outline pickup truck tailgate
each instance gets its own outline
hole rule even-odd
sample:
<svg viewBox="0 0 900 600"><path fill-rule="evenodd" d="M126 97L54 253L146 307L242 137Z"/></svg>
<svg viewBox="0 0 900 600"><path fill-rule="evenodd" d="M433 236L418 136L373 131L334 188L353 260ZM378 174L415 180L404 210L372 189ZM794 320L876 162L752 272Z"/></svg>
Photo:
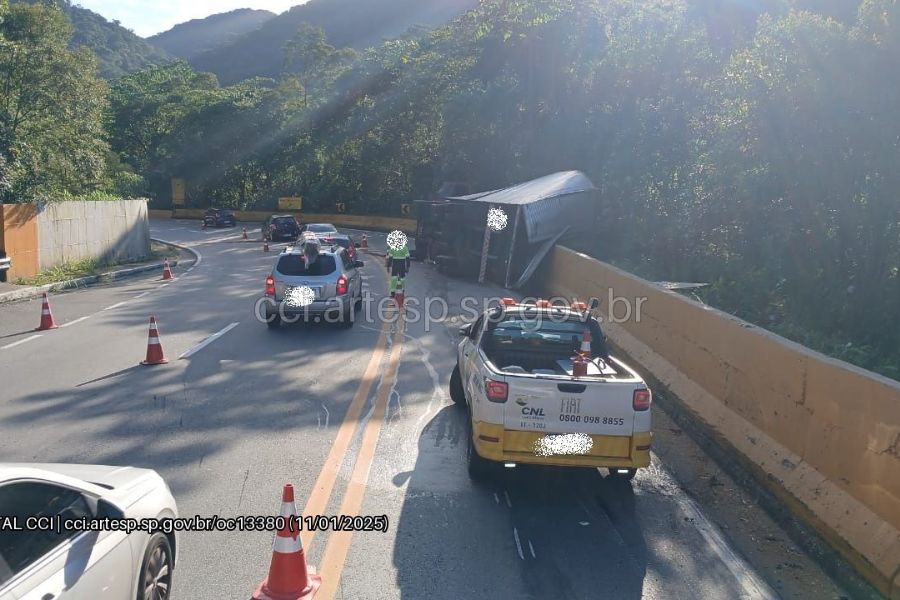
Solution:
<svg viewBox="0 0 900 600"><path fill-rule="evenodd" d="M504 428L508 431L519 431L545 434L562 433L583 433L593 435L630 437L633 433L634 423L633 394L636 387L635 383L542 378L520 377L506 377L509 388L509 398L504 407Z"/></svg>

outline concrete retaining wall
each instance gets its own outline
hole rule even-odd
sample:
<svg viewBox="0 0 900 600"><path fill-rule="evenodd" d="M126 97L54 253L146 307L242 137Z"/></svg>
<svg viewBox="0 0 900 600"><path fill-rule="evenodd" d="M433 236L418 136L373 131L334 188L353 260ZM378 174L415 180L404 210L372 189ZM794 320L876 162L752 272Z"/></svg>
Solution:
<svg viewBox="0 0 900 600"><path fill-rule="evenodd" d="M12 261L12 268L7 271L7 281L12 282L19 278L29 278L35 276L39 271L37 208L33 205L27 204L0 204L0 248Z"/></svg>
<svg viewBox="0 0 900 600"><path fill-rule="evenodd" d="M668 291L604 263L559 246L553 250L538 275L538 282L547 292L583 299L595 296L601 299L604 318L607 322L610 292L631 302L633 314L625 323L606 322L607 335L671 390L695 417L704 421L719 440L732 446L771 491L821 532L865 577L890 598L900 598L900 383L822 355L741 320ZM639 322L634 311L639 298L643 298ZM619 318L624 317L624 302L614 311Z"/></svg>
<svg viewBox="0 0 900 600"><path fill-rule="evenodd" d="M122 200L105 202L84 202L80 201L49 203L39 207L38 228L40 267L41 271L69 261L87 258L122 261L146 258L150 253L150 235L146 200Z"/></svg>

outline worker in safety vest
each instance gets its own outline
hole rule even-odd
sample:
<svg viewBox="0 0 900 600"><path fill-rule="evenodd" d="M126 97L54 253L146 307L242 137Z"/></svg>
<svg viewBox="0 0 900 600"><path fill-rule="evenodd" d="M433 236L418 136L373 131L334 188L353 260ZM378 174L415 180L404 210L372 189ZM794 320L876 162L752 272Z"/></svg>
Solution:
<svg viewBox="0 0 900 600"><path fill-rule="evenodd" d="M398 286L403 290L404 284L404 280L409 269L411 257L408 247L405 243L402 247L395 249L389 247L387 255L388 265L391 274L390 287L391 298L394 296Z"/></svg>

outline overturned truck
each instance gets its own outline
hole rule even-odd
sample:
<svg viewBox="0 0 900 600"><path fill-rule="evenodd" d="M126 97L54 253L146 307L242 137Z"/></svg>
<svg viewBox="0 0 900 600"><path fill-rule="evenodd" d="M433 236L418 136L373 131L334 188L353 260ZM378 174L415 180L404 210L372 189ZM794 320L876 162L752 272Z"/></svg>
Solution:
<svg viewBox="0 0 900 600"><path fill-rule="evenodd" d="M417 202L417 230L414 257L419 260L432 260L443 273L483 281L487 279L507 287L520 288L526 284L544 257L556 243L570 239L583 238L596 230L598 216L595 185L580 171L567 171L556 173L507 188L463 196L439 196L433 200ZM493 220L493 227L488 225L489 215L501 218Z"/></svg>

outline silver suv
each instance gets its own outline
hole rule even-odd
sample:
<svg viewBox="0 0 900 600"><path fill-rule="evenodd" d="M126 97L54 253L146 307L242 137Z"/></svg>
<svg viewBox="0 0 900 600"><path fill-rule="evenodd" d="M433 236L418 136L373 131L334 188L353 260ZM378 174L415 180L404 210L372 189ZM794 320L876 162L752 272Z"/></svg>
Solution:
<svg viewBox="0 0 900 600"><path fill-rule="evenodd" d="M265 287L264 317L268 327L277 328L283 321L292 322L313 317L324 318L329 322L338 322L345 328L353 327L354 313L362 308L362 278L360 270L364 267L364 262L352 260L345 249L338 245L321 246L313 240L305 240L301 244L288 248L278 256L271 274L267 277Z"/></svg>

